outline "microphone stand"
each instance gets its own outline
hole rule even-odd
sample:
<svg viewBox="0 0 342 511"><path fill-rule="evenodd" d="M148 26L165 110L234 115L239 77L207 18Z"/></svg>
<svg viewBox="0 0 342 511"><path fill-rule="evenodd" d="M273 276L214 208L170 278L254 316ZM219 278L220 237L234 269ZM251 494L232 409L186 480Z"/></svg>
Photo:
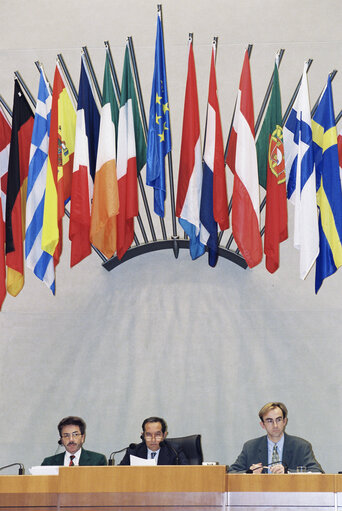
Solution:
<svg viewBox="0 0 342 511"><path fill-rule="evenodd" d="M178 452L171 443L170 443L165 439L164 438L163 442L166 447L174 454L175 454L176 458L176 465L179 465L179 456ZM161 443L162 445L162 442Z"/></svg>
<svg viewBox="0 0 342 511"><path fill-rule="evenodd" d="M23 464L19 462L15 463L9 464L8 465L0 467L0 471L5 470L3 469L9 468L13 466L17 466L19 465L18 475L24 475L25 473L25 469Z"/></svg>
<svg viewBox="0 0 342 511"><path fill-rule="evenodd" d="M132 443L130 445L120 450L114 451L110 454L108 461L108 465L113 466L111 465L115 465L115 457L114 459L115 454L117 454L124 451L128 449L134 449L136 446L136 444Z"/></svg>

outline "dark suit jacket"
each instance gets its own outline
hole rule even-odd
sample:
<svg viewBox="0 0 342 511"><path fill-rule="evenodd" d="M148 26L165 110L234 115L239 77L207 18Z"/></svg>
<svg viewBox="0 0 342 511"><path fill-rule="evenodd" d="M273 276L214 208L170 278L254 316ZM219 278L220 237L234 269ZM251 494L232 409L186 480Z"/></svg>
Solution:
<svg viewBox="0 0 342 511"><path fill-rule="evenodd" d="M311 444L307 441L301 438L294 436L285 434L282 459L283 465L290 470L296 470L297 466L305 466L308 471L320 472L324 472L315 458ZM267 436L257 438L247 441L244 445L242 451L235 462L229 468L229 472L245 472L253 464L262 463L265 467L268 463Z"/></svg>
<svg viewBox="0 0 342 511"><path fill-rule="evenodd" d="M172 445L178 454L178 464L177 461L177 457L175 453L169 445L163 445L161 446L158 458L158 465L188 465L189 463L183 451L180 447L173 443ZM134 448L128 448L123 459L121 460L120 465L130 465L130 454L147 460L147 447L145 443L146 442L142 442Z"/></svg>
<svg viewBox="0 0 342 511"><path fill-rule="evenodd" d="M79 466L84 466L107 465L106 457L102 454L91 451L86 450L82 448L82 449L79 461ZM64 460L65 452L59 454L47 457L43 460L42 465L55 465L64 466Z"/></svg>

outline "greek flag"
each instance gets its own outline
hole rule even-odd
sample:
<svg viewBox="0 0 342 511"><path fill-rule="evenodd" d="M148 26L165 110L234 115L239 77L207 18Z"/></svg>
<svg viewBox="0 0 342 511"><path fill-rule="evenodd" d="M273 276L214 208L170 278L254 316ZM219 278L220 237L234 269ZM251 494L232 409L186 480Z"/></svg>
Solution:
<svg viewBox="0 0 342 511"><path fill-rule="evenodd" d="M39 88L30 151L30 158L28 176L27 192L26 213L25 257L28 266L40 280L44 281L46 285L50 288L53 294L55 294L55 275L53 257L41 248L42 231L44 207L46 182L50 124L51 106L52 98L46 78L41 68L40 75Z"/></svg>

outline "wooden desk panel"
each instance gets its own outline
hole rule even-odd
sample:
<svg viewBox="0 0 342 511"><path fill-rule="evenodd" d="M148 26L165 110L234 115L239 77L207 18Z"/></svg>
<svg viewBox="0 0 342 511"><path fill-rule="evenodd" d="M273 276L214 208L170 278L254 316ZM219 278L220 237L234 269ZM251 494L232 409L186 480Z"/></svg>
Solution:
<svg viewBox="0 0 342 511"><path fill-rule="evenodd" d="M225 492L225 466L156 466L134 467L129 466L99 467L61 467L59 473L59 493L80 493L85 492L89 493L108 492L126 492L130 493L141 492Z"/></svg>
<svg viewBox="0 0 342 511"><path fill-rule="evenodd" d="M256 474L226 474L226 491L233 492L335 492L335 480L336 476L333 474L311 474L306 474Z"/></svg>
<svg viewBox="0 0 342 511"><path fill-rule="evenodd" d="M154 511L184 511L194 506L201 511L215 511L224 509L225 495L225 466L179 466L137 467L108 467L60 467L59 476L0 476L0 510L25 511L53 511L57 510L100 511L140 511L145 507L153 507Z"/></svg>
<svg viewBox="0 0 342 511"><path fill-rule="evenodd" d="M7 511L10 509L14 511L27 511L36 510L38 506L40 511L48 511L55 510L58 502L58 476L29 476L21 475L5 476L0 476L0 510L4 509Z"/></svg>
<svg viewBox="0 0 342 511"><path fill-rule="evenodd" d="M287 474L283 475L261 474L229 474L226 478L226 486L227 494L226 511L273 511L277 510L288 511L334 511L335 507L335 475L331 474Z"/></svg>

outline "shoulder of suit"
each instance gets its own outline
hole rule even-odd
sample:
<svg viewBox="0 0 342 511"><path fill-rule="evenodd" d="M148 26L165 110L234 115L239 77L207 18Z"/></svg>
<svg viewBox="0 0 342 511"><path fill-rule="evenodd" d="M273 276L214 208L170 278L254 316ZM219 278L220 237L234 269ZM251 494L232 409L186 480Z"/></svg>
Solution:
<svg viewBox="0 0 342 511"><path fill-rule="evenodd" d="M105 457L105 455L101 453L96 452L84 449L82 449L83 453L85 456L98 457Z"/></svg>
<svg viewBox="0 0 342 511"><path fill-rule="evenodd" d="M251 447L256 446L265 442L267 438L267 435L263 435L263 436L252 439L249 440L245 442L244 447L248 447L247 448Z"/></svg>
<svg viewBox="0 0 342 511"><path fill-rule="evenodd" d="M64 461L64 456L65 452L54 455L44 458L43 463L47 465L52 465L58 461L61 461L62 458Z"/></svg>
<svg viewBox="0 0 342 511"><path fill-rule="evenodd" d="M292 435L285 433L284 436L287 443L305 444L309 444L310 446L310 442L300 437Z"/></svg>

